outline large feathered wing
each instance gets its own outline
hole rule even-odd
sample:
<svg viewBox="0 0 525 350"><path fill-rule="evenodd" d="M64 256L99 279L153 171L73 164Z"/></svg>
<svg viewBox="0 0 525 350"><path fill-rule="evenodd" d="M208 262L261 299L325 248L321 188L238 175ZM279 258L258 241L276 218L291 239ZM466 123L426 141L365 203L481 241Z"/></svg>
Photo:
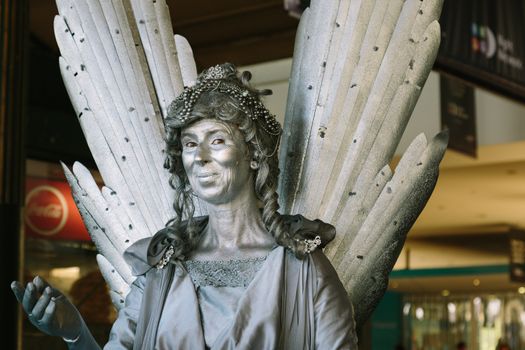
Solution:
<svg viewBox="0 0 525 350"><path fill-rule="evenodd" d="M311 7L303 13L297 33L280 156L281 179L280 190L281 205L286 213L298 213L335 224L338 235L324 251L335 267L353 302L358 325L367 319L387 288L388 276L399 254L408 231L423 208L433 190L438 174L438 167L446 147L447 134L440 134L428 143L423 134L418 136L406 151L393 173L389 165L437 54L440 38L439 17L443 0L312 0Z"/></svg>
<svg viewBox="0 0 525 350"><path fill-rule="evenodd" d="M183 37L174 36L167 6L164 0L56 0L59 12L54 21L55 36L61 52L60 67L65 84L88 144L105 184L100 190L87 169L79 163L74 164L71 171L64 166L65 173L72 189L72 193L92 239L99 252L97 259L101 270L110 288L113 301L117 308L121 306L134 278L123 258L123 251L137 240L154 234L173 218L173 191L169 184L169 174L163 167L165 154L163 118L169 105L182 90L184 85L193 85L197 74L190 46Z"/></svg>

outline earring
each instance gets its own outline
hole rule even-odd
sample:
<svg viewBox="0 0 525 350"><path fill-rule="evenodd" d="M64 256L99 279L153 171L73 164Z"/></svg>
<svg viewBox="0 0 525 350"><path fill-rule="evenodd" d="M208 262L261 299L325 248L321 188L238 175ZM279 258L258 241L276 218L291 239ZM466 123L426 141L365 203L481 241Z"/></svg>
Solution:
<svg viewBox="0 0 525 350"><path fill-rule="evenodd" d="M259 165L257 161L253 160L250 163L250 168L253 170L255 170L259 168Z"/></svg>

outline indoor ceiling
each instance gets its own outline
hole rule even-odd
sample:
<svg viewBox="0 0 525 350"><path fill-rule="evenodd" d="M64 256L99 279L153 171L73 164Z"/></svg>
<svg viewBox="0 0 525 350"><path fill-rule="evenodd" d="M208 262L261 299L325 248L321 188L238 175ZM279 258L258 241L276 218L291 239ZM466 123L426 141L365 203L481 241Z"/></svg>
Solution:
<svg viewBox="0 0 525 350"><path fill-rule="evenodd" d="M453 151L447 151L440 168L440 174L436 188L425 209L416 222L411 233L414 237L437 236L452 234L476 235L491 234L497 232L506 232L513 228L525 228L525 142L513 142L515 143L483 146L479 148L477 158L468 157Z"/></svg>
<svg viewBox="0 0 525 350"><path fill-rule="evenodd" d="M284 8L283 0L222 0L218 1L210 0L166 0L170 9L174 32L187 38L191 44L196 58L197 65L201 68L227 61L240 65L244 65L274 60L291 56L293 52L293 46L298 20L287 13ZM55 0L30 0L30 30L33 37L57 53L58 51L53 32L53 19L57 12Z"/></svg>

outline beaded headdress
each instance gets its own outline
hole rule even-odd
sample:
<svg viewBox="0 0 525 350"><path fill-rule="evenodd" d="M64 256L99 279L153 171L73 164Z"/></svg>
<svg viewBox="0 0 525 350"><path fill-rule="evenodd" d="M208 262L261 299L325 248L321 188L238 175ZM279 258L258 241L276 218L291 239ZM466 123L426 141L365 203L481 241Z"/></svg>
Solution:
<svg viewBox="0 0 525 350"><path fill-rule="evenodd" d="M237 76L237 72L234 64L223 64L210 67L199 75L196 84L190 87L185 87L184 91L180 94L170 106L168 113L170 120L172 126L177 128L185 126L198 117L192 114L193 109L201 94L214 91L228 95L239 102L238 108L254 121L267 133L275 136L280 135L282 129L279 123L276 119L262 103L257 92L244 86Z"/></svg>

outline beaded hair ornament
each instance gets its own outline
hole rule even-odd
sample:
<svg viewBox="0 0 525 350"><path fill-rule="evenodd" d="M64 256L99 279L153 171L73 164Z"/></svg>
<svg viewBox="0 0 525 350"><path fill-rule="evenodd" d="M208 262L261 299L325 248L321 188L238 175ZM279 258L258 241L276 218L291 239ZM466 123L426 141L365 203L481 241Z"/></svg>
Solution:
<svg viewBox="0 0 525 350"><path fill-rule="evenodd" d="M198 78L196 84L190 87L185 87L184 91L180 94L170 106L169 111L169 116L172 121L172 126L177 128L185 126L194 119L199 118L192 114L193 109L199 98L202 93L214 91L228 95L239 102L238 108L254 121L259 123L259 126L267 133L274 136L280 135L282 129L274 115L270 113L260 100L258 93L247 88L243 85L237 77L235 65L229 64L223 64L210 67L201 73Z"/></svg>

